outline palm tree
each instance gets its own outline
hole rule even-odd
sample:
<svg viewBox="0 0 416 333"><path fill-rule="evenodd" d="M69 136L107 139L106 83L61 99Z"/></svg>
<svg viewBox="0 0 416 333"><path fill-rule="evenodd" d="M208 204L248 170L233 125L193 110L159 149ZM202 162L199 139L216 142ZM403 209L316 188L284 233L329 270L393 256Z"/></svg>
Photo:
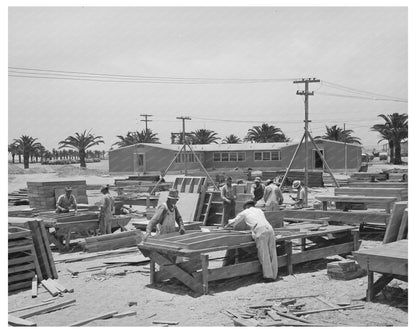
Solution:
<svg viewBox="0 0 416 333"><path fill-rule="evenodd" d="M320 138L334 141L338 141L348 143L354 143L361 144L360 139L360 138L352 136L353 130L345 130L340 127L336 126L338 125L334 125L330 127L325 125L326 129L326 133L324 135L320 136L316 136L315 139L320 139Z"/></svg>
<svg viewBox="0 0 416 333"><path fill-rule="evenodd" d="M146 130L132 132L129 131L126 136L118 135L116 136L118 137L120 141L115 142L112 146L117 145L120 147L124 147L139 143L160 143L156 133L153 133L152 130L148 129Z"/></svg>
<svg viewBox="0 0 416 333"><path fill-rule="evenodd" d="M390 164L393 160L395 164L402 164L401 155L401 141L408 138L408 114L402 114L394 113L392 114L385 115L381 114L377 116L380 117L386 122L383 124L376 124L371 127L371 130L379 132L382 138L379 142L386 140L388 141L390 152Z"/></svg>
<svg viewBox="0 0 416 333"><path fill-rule="evenodd" d="M14 143L21 149L23 156L24 168L27 169L29 168L29 161L30 157L41 144L38 142L36 142L37 138L33 138L33 137L25 135L22 135L19 139L15 139Z"/></svg>
<svg viewBox="0 0 416 333"><path fill-rule="evenodd" d="M226 138L222 140L223 143L232 144L237 144L242 142L242 140L237 136L233 134L230 134L230 135L226 137Z"/></svg>
<svg viewBox="0 0 416 333"><path fill-rule="evenodd" d="M220 139L215 131L207 129L197 129L199 130L192 131L190 135L190 140L192 144L206 144L217 143L217 139L218 141Z"/></svg>
<svg viewBox="0 0 416 333"><path fill-rule="evenodd" d="M102 136L95 136L88 131L84 130L84 132L80 134L77 131L74 136L69 136L64 140L59 142L60 147L58 148L60 149L65 147L69 147L73 148L79 152L80 164L81 167L86 167L86 161L85 163L86 153L87 149L93 146L103 143Z"/></svg>
<svg viewBox="0 0 416 333"><path fill-rule="evenodd" d="M15 161L15 155L19 153L19 149L17 145L15 144L17 143L12 143L8 145L8 152L11 153L12 158L12 162L14 165Z"/></svg>
<svg viewBox="0 0 416 333"><path fill-rule="evenodd" d="M274 126L264 123L260 126L255 126L251 129L249 129L244 141L249 141L258 143L275 142L288 142L290 139L283 133L281 129Z"/></svg>

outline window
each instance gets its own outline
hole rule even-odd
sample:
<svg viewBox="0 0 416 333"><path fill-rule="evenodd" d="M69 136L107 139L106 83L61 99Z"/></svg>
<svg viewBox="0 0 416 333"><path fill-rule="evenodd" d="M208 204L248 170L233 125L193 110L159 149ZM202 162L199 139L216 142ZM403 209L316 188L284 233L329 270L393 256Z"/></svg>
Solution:
<svg viewBox="0 0 416 333"><path fill-rule="evenodd" d="M274 160L272 161L281 160L281 151L279 150L277 151L268 151L258 152L254 152L254 160L257 161L267 161Z"/></svg>
<svg viewBox="0 0 416 333"><path fill-rule="evenodd" d="M238 153L238 161L245 161L246 159L246 154L242 152L238 152L237 155Z"/></svg>
<svg viewBox="0 0 416 333"><path fill-rule="evenodd" d="M221 159L224 163L224 161L229 161L229 153L225 152L222 152L221 155Z"/></svg>
<svg viewBox="0 0 416 333"><path fill-rule="evenodd" d="M272 151L271 154L271 160L281 160L281 152L279 151Z"/></svg>
<svg viewBox="0 0 416 333"><path fill-rule="evenodd" d="M255 152L254 155L254 159L255 161L259 161L262 160L262 153L260 152Z"/></svg>
<svg viewBox="0 0 416 333"><path fill-rule="evenodd" d="M213 156L213 160L216 161L221 161L221 153L219 152L214 152Z"/></svg>
<svg viewBox="0 0 416 333"><path fill-rule="evenodd" d="M229 153L229 161L237 161L237 154L236 152L233 152Z"/></svg>

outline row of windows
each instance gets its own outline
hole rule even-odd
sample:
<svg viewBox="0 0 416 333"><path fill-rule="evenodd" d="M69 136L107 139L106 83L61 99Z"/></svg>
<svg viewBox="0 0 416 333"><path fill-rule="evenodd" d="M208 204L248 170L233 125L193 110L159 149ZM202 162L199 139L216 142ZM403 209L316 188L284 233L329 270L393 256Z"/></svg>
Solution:
<svg viewBox="0 0 416 333"><path fill-rule="evenodd" d="M217 162L228 162L245 161L246 159L246 153L244 152L214 152L213 156L213 160ZM262 152L254 152L254 160L256 161L281 160L281 152L279 151L264 151Z"/></svg>
<svg viewBox="0 0 416 333"><path fill-rule="evenodd" d="M188 163L194 163L199 162L193 153L180 153L179 156L176 157L175 162L176 163L185 163L185 161ZM201 154L196 154L201 162Z"/></svg>
<svg viewBox="0 0 416 333"><path fill-rule="evenodd" d="M246 153L242 152L214 152L213 158L215 162L216 161L226 162L245 161L246 159Z"/></svg>
<svg viewBox="0 0 416 333"><path fill-rule="evenodd" d="M254 160L257 161L279 160L281 160L281 151L264 151L262 152L254 152Z"/></svg>

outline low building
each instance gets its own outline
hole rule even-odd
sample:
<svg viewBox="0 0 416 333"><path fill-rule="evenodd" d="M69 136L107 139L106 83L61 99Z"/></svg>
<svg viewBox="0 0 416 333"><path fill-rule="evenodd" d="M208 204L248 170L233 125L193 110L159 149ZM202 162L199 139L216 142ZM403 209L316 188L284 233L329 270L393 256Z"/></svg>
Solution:
<svg viewBox="0 0 416 333"><path fill-rule="evenodd" d="M251 168L255 170L278 170L287 168L299 143L257 143L225 144L191 145L192 151L187 147L178 154L183 147L182 145L141 143L109 151L109 171L113 174L129 174L158 173L165 170L170 165L170 171L181 171L185 169L185 165L188 170L201 168L198 159L207 170L229 168ZM330 168L334 170L344 170L345 166L350 170L358 170L361 164L362 147L359 145L321 139L316 139L315 141ZM323 164L313 144L308 141L308 150L309 154L308 168L312 170L323 170ZM292 169L301 169L305 167L305 146L303 142L292 165Z"/></svg>

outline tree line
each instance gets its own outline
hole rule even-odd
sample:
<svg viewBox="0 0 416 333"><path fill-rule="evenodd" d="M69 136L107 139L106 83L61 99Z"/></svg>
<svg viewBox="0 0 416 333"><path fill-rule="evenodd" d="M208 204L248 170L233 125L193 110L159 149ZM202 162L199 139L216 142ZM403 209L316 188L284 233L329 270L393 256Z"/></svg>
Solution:
<svg viewBox="0 0 416 333"><path fill-rule="evenodd" d="M86 167L86 159L104 157L105 151L87 150L94 146L103 143L102 136L96 136L89 131L84 131L73 136L69 136L64 140L59 142L59 150L54 149L50 152L35 138L23 134L19 139L15 139L9 146L9 152L12 156L12 163L17 154L20 162L23 155L24 168L29 168L29 160L43 161L52 159L79 160L81 167ZM218 143L235 144L245 142L259 143L274 142L289 142L290 138L279 128L265 123L261 125L252 127L243 139L234 134L230 134L222 140L214 130L206 129L198 129L185 135L185 142L191 144L205 144ZM381 138L378 142L387 141L389 146L390 154L390 163L401 164L401 142L408 138L408 114L402 114L394 113L386 115L381 114L377 117L383 118L383 123L373 125L370 130L378 132ZM160 143L159 136L150 129L132 132L128 131L126 135L117 135L118 140L111 146L124 147L139 143ZM324 135L314 137L348 143L354 143L361 144L360 138L353 136L354 130L343 129L337 125L327 126ZM183 136L178 134L173 143L183 144ZM68 150L62 148L74 148Z"/></svg>

